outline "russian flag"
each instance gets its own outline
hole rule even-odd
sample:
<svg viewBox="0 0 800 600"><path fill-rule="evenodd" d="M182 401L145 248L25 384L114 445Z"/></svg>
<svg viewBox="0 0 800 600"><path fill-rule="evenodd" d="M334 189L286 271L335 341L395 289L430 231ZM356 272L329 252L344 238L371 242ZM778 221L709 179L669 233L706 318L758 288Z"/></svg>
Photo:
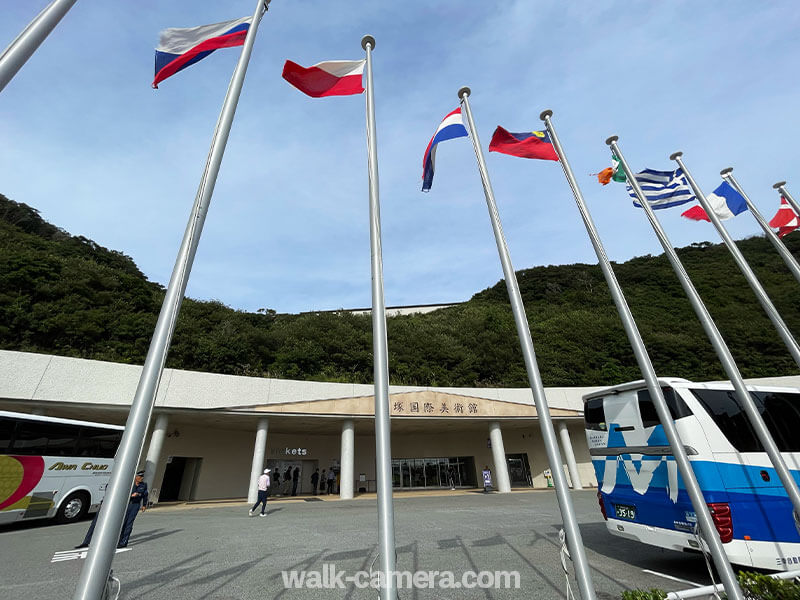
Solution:
<svg viewBox="0 0 800 600"><path fill-rule="evenodd" d="M319 97L360 94L364 92L362 81L366 59L354 61L331 61L321 62L307 68L287 59L285 63L282 74L283 78L299 90L311 97Z"/></svg>
<svg viewBox="0 0 800 600"><path fill-rule="evenodd" d="M459 137L467 137L468 133L463 123L461 111L461 106L446 116L436 130L427 147L423 159L423 182L422 191L426 192L430 190L434 174L436 147L439 142Z"/></svg>
<svg viewBox="0 0 800 600"><path fill-rule="evenodd" d="M713 211L720 220L727 220L747 210L747 205L744 197L727 182L723 182L720 186L707 196L707 200ZM686 218L698 221L710 221L706 212L700 205L696 205L681 214Z"/></svg>
<svg viewBox="0 0 800 600"><path fill-rule="evenodd" d="M219 48L235 47L243 45L253 17L245 17L237 20L189 28L169 28L161 32L159 44L155 51L155 76L152 84L152 88L157 88L159 83L183 69L201 60Z"/></svg>

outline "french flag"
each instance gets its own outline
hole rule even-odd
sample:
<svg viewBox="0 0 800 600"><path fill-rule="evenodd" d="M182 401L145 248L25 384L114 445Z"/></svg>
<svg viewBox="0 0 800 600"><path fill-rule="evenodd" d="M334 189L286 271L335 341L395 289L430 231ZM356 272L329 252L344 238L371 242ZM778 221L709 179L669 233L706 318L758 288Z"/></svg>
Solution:
<svg viewBox="0 0 800 600"><path fill-rule="evenodd" d="M321 62L306 68L287 59L283 68L282 77L296 88L309 96L317 98L322 97L360 94L364 92L362 81L366 59L354 61L331 61Z"/></svg>
<svg viewBox="0 0 800 600"><path fill-rule="evenodd" d="M446 116L436 130L426 149L423 160L423 182L422 191L427 192L431 189L434 174L436 147L439 142L460 137L467 137L468 133L463 123L461 111L461 106Z"/></svg>
<svg viewBox="0 0 800 600"><path fill-rule="evenodd" d="M727 182L724 182L711 193L706 198L713 211L720 220L727 220L747 210L747 205L744 197ZM697 221L710 221L706 211L699 205L697 205L682 213L682 216Z"/></svg>
<svg viewBox="0 0 800 600"><path fill-rule="evenodd" d="M159 83L174 74L206 57L217 49L243 45L252 20L252 16L236 20L190 28L169 28L161 32L159 44L155 51L155 76L151 87L157 88Z"/></svg>

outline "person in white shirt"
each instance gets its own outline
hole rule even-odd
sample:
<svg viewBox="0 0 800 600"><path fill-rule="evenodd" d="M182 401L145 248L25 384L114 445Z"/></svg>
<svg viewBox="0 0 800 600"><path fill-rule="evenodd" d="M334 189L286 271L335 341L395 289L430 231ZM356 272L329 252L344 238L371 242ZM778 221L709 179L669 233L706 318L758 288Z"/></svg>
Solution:
<svg viewBox="0 0 800 600"><path fill-rule="evenodd" d="M270 469L267 468L259 478L257 483L258 487L258 498L256 502L249 511L249 515L252 516L256 511L256 510L260 503L262 506L260 514L261 517L266 516L266 507L270 484Z"/></svg>

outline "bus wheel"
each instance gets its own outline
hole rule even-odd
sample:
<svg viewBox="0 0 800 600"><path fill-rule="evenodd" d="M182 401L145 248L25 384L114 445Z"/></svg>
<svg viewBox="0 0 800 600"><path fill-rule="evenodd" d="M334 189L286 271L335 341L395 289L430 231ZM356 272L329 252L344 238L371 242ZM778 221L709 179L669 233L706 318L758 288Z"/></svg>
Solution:
<svg viewBox="0 0 800 600"><path fill-rule="evenodd" d="M85 516L89 507L89 498L87 494L83 492L76 492L71 494L61 503L55 517L59 523L69 523L77 521Z"/></svg>

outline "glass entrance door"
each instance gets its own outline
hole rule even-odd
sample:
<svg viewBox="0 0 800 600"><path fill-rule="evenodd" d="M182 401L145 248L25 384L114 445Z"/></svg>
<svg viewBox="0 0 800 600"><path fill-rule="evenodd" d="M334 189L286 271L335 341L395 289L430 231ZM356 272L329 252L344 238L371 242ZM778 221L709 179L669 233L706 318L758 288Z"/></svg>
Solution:
<svg viewBox="0 0 800 600"><path fill-rule="evenodd" d="M392 460L392 484L394 488L421 488L426 487L433 488L474 486L474 476L470 476L475 462L472 457L452 457L450 458L405 458Z"/></svg>
<svg viewBox="0 0 800 600"><path fill-rule="evenodd" d="M532 482L530 474L530 468L526 453L521 454L507 454L506 459L508 466L509 478L512 486L532 486Z"/></svg>

